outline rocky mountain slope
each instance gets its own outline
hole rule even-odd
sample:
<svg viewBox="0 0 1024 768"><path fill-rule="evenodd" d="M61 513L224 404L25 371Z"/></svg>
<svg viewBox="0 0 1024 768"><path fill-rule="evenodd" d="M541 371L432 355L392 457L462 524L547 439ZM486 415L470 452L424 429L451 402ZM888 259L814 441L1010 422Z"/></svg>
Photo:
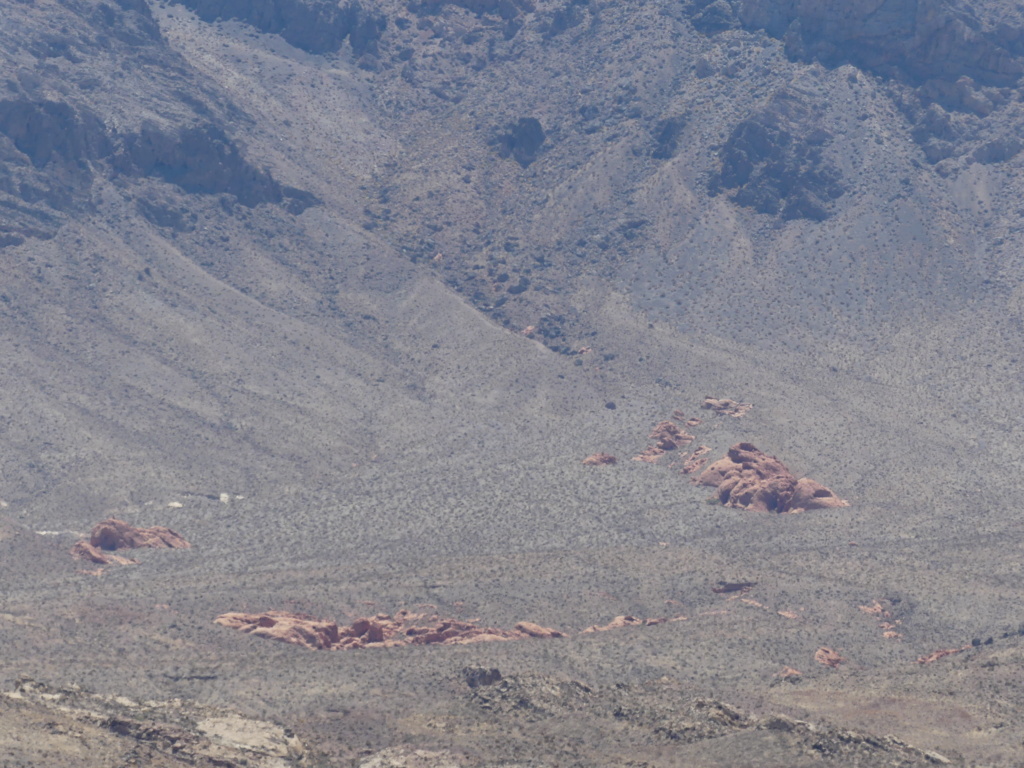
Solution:
<svg viewBox="0 0 1024 768"><path fill-rule="evenodd" d="M1021 740L1019 533L1021 376L1024 15L1015 3L947 0L646 0L627 4L598 0L258 0L5 2L0 30L0 436L1 688L25 676L134 701L184 701L291 728L322 764L617 764L628 754L647 765L740 765L755 753L781 764L1014 764ZM221 615L330 617L343 624L406 610L475 627L513 627L525 617L571 635L557 640L379 648L324 655L217 626ZM751 443L851 504L784 516L722 506L694 482L703 461ZM174 529L192 548L133 550L134 568L90 568L67 553L102 518ZM132 734L95 732L98 716L39 714L53 699L25 694L3 704L17 725L0 737L27 745L48 717L76 720L107 761ZM465 668L500 669L506 686L469 687ZM48 746L74 763L71 739ZM44 759L26 746L21 765Z"/></svg>

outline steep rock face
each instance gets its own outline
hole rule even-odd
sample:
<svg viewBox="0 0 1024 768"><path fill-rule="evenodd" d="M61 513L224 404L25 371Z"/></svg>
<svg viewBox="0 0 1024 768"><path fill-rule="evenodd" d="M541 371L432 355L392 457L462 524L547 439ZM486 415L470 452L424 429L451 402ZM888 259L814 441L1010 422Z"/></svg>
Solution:
<svg viewBox="0 0 1024 768"><path fill-rule="evenodd" d="M90 545L99 549L111 551L140 548L166 548L175 549L190 548L191 544L173 530L160 526L148 528L139 528L114 518L109 518L95 526L91 532Z"/></svg>
<svg viewBox="0 0 1024 768"><path fill-rule="evenodd" d="M118 159L118 167L135 175L157 177L190 193L234 195L240 204L250 207L263 203L280 203L286 200L286 207L294 213L299 213L316 201L312 195L278 184L267 171L253 166L244 159L235 143L217 126L209 124L168 131L147 123L140 132L124 138L124 151Z"/></svg>
<svg viewBox="0 0 1024 768"><path fill-rule="evenodd" d="M65 102L20 98L0 101L0 157L5 161L0 172L0 193L8 197L0 202L0 246L19 244L29 237L46 239L55 235L64 214L90 210L93 184L97 175L158 178L188 193L232 195L242 206L253 207L263 203L280 204L296 215L319 201L311 194L279 184L268 172L249 163L231 138L212 122L181 127L144 124L139 132L120 134L112 130L90 109Z"/></svg>
<svg viewBox="0 0 1024 768"><path fill-rule="evenodd" d="M849 506L847 502L839 498L830 490L808 478L796 479L783 463L774 457L768 456L749 443L740 443L730 448L726 456L708 467L698 478L697 484L716 487L719 500L727 506L743 508L756 511L785 513L824 508Z"/></svg>
<svg viewBox="0 0 1024 768"><path fill-rule="evenodd" d="M268 171L248 161L226 127L239 118L237 110L197 83L196 73L168 47L146 3L125 0L116 8L103 3L93 10L70 3L56 3L48 10L46 23L35 18L28 9L11 9L9 22L0 32L0 63L12 74L0 87L0 247L23 244L27 239L50 239L70 216L80 218L96 211L100 203L95 191L99 181L111 180L130 197L138 191L133 181L147 177L165 181L187 194L229 195L246 207L272 202L296 214L317 201L310 195L279 184ZM135 57L129 77L122 68L118 55ZM159 212L143 210L139 211L158 224Z"/></svg>
<svg viewBox="0 0 1024 768"><path fill-rule="evenodd" d="M319 0L202 0L181 0L182 4L191 9L203 20L208 21L235 19L247 23L265 33L278 34L290 44L306 51L319 54L338 51L347 38L356 55L376 52L377 41L387 25L385 16L377 10L364 9L358 0L343 5Z"/></svg>

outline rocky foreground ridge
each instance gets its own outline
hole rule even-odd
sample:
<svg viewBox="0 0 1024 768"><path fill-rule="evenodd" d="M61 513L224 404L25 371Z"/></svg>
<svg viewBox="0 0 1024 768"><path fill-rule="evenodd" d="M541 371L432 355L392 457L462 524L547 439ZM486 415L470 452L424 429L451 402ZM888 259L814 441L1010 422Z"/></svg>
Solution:
<svg viewBox="0 0 1024 768"><path fill-rule="evenodd" d="M306 765L311 756L303 743L292 731L276 723L242 715L236 712L182 701L138 701L122 696L97 695L75 686L59 687L24 678L17 681L13 690L0 695L0 749L13 765L42 765L33 759L36 747L43 747L50 758L60 757L46 765L72 765L88 768L117 765L132 765L168 768L175 766L199 766L203 768L281 768L292 765ZM18 738L19 733L31 733L32 747ZM26 757L32 762L19 762Z"/></svg>

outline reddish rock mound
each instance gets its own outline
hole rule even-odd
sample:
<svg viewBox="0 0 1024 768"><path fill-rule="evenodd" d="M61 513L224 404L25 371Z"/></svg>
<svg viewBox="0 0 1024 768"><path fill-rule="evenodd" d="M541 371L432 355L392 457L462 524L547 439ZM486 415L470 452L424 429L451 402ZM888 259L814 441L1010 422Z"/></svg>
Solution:
<svg viewBox="0 0 1024 768"><path fill-rule="evenodd" d="M70 553L75 559L82 560L96 564L103 565L117 564L124 565L138 564L137 560L120 556L112 553L101 550L84 540L80 540L71 548Z"/></svg>
<svg viewBox="0 0 1024 768"><path fill-rule="evenodd" d="M741 443L730 448L726 456L708 467L696 481L701 485L716 487L720 501L727 506L767 512L791 513L812 509L848 506L848 502L841 499L829 489L807 478L796 479L778 459L765 454L749 443Z"/></svg>
<svg viewBox="0 0 1024 768"><path fill-rule="evenodd" d="M848 659L842 657L836 650L826 647L820 647L815 653L814 658L818 663L831 668L837 668Z"/></svg>
<svg viewBox="0 0 1024 768"><path fill-rule="evenodd" d="M686 620L685 616L651 618L643 619L632 616L618 616L606 625L594 625L583 630L580 634L586 634L607 631L626 627L647 626L652 626L669 622L682 621Z"/></svg>
<svg viewBox="0 0 1024 768"><path fill-rule="evenodd" d="M596 453L585 458L582 463L587 466L612 465L617 463L617 459L615 456L605 453Z"/></svg>
<svg viewBox="0 0 1024 768"><path fill-rule="evenodd" d="M942 649L934 651L932 653L922 656L917 659L917 664L925 664L932 663L948 656L954 655L970 649L972 645L966 645L962 647L951 649Z"/></svg>
<svg viewBox="0 0 1024 768"><path fill-rule="evenodd" d="M741 403L728 399L718 399L708 396L705 400L701 407L704 409L711 410L719 414L737 417L741 417L752 409L753 405L749 403Z"/></svg>
<svg viewBox="0 0 1024 768"><path fill-rule="evenodd" d="M110 518L96 525L91 532L90 543L93 547L109 551L138 548L190 548L191 544L171 529L159 526L148 528L138 528L116 518Z"/></svg>
<svg viewBox="0 0 1024 768"><path fill-rule="evenodd" d="M370 618L359 618L348 626L339 626L336 622L320 620L306 615L273 611L259 614L229 613L217 617L216 623L261 637L282 641L318 650L329 650L374 647L391 647L409 645L448 645L519 639L530 637L546 639L564 637L561 632L528 622L517 623L514 630L480 627L475 622L440 618L401 610L394 615L380 614Z"/></svg>
<svg viewBox="0 0 1024 768"><path fill-rule="evenodd" d="M655 442L644 451L633 459L653 463L659 457L669 451L689 445L696 438L692 435L688 434L672 421L662 421L655 426L649 435L649 439Z"/></svg>
<svg viewBox="0 0 1024 768"><path fill-rule="evenodd" d="M158 526L150 528L137 528L115 518L110 518L93 527L89 541L81 540L74 545L70 552L72 557L101 565L119 564L123 565L138 564L137 560L113 554L115 550L138 548L190 548L191 544L178 534L170 529Z"/></svg>

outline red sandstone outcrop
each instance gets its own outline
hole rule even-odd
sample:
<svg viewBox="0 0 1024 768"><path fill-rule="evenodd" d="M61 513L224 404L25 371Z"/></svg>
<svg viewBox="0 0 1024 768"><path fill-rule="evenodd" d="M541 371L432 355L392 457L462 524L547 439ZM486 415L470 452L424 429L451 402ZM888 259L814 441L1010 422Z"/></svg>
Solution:
<svg viewBox="0 0 1024 768"><path fill-rule="evenodd" d="M818 663L831 668L837 668L847 660L836 651L827 647L820 647L815 653L814 658Z"/></svg>
<svg viewBox="0 0 1024 768"><path fill-rule="evenodd" d="M85 540L80 540L74 545L70 551L71 555L76 559L82 560L101 565L105 565L116 564L125 565L138 564L137 560L102 551Z"/></svg>
<svg viewBox="0 0 1024 768"><path fill-rule="evenodd" d="M948 656L957 654L967 650L973 646L969 645L965 645L965 646L953 649L943 649L937 650L929 654L922 656L917 659L917 663L922 664L932 663Z"/></svg>
<svg viewBox="0 0 1024 768"><path fill-rule="evenodd" d="M582 630L581 634L586 634L607 631L626 627L645 626L652 626L664 623L671 622L682 621L686 620L687 616L662 617L642 619L632 616L618 616L606 625L594 625Z"/></svg>
<svg viewBox="0 0 1024 768"><path fill-rule="evenodd" d="M829 489L807 478L796 479L788 469L777 458L766 455L750 443L740 443L730 448L726 456L710 465L696 480L701 485L717 487L718 499L727 506L767 512L791 513L812 509L848 506L848 502L841 499Z"/></svg>
<svg viewBox="0 0 1024 768"><path fill-rule="evenodd" d="M115 550L135 548L188 548L192 545L174 531L164 527L138 528L116 518L110 518L93 527L89 541L80 540L72 548L70 553L74 558L102 565L118 564L123 565L138 564L137 560L113 554Z"/></svg>
<svg viewBox="0 0 1024 768"><path fill-rule="evenodd" d="M655 426L649 435L649 439L655 442L644 451L633 459L653 463L659 457L669 451L689 445L696 438L692 435L688 434L672 421L662 421Z"/></svg>
<svg viewBox="0 0 1024 768"><path fill-rule="evenodd" d="M159 526L148 528L138 528L116 518L110 518L96 525L91 532L90 543L93 547L109 551L133 548L190 548L191 544L171 529Z"/></svg>
<svg viewBox="0 0 1024 768"><path fill-rule="evenodd" d="M706 397L704 402L701 407L704 409L712 410L720 414L736 417L741 417L752 409L753 405L749 403L741 403L728 399L718 399L711 397Z"/></svg>
<svg viewBox="0 0 1024 768"><path fill-rule="evenodd" d="M514 629L531 637L547 639L566 637L564 634L556 630L548 628L529 622L519 622L515 625Z"/></svg>
<svg viewBox="0 0 1024 768"><path fill-rule="evenodd" d="M302 614L274 611L259 614L231 613L224 614L215 619L215 623L261 637L290 643L317 650L326 650L413 645L448 645L511 640L529 637L547 639L564 637L564 633L529 622L519 622L512 631L478 626L475 622L440 618L401 610L394 615L380 614L367 618L358 618L348 626L340 626L335 622L316 619Z"/></svg>
<svg viewBox="0 0 1024 768"><path fill-rule="evenodd" d="M882 636L887 639L902 639L903 635L897 629L903 622L899 619L894 619L891 609L884 606L876 599L871 606L863 605L858 606L859 610L868 615L878 618L878 626L882 631Z"/></svg>
<svg viewBox="0 0 1024 768"><path fill-rule="evenodd" d="M707 446L701 445L688 457L684 459L681 469L682 474L693 474L704 467L707 462L706 455L712 450Z"/></svg>
<svg viewBox="0 0 1024 768"><path fill-rule="evenodd" d="M617 463L617 459L615 456L605 453L597 453L591 455L584 459L582 463L587 466L612 465Z"/></svg>
<svg viewBox="0 0 1024 768"><path fill-rule="evenodd" d="M328 649L337 644L340 638L340 629L336 623L316 620L311 617L283 612L269 612L262 614L227 613L217 618L216 623L247 632L256 636L280 641L316 649Z"/></svg>

